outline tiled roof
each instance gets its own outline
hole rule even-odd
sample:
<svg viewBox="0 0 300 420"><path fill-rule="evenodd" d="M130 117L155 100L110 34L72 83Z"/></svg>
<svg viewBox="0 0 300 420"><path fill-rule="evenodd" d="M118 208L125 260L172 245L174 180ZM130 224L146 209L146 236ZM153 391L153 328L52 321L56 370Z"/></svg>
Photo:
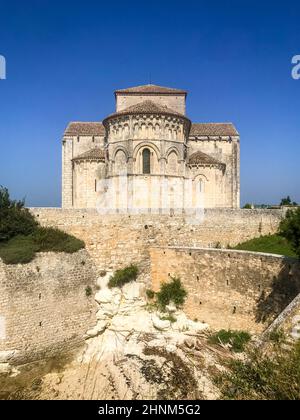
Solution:
<svg viewBox="0 0 300 420"><path fill-rule="evenodd" d="M238 132L232 123L193 123L191 127L190 136L239 136ZM64 135L77 136L105 136L105 128L101 122L70 122L65 131ZM158 105L151 101L145 101L143 102L128 108L118 113L113 114L111 115L126 114L132 114L141 112L144 113L161 113L184 116L169 108Z"/></svg>
<svg viewBox="0 0 300 420"><path fill-rule="evenodd" d="M124 89L120 89L115 91L115 94L121 93L138 94L187 94L187 91L179 89L172 88L160 86L152 84L146 84L148 85L143 85Z"/></svg>
<svg viewBox="0 0 300 420"><path fill-rule="evenodd" d="M123 115L140 114L162 114L179 116L185 118L187 118L182 114L177 112L171 109L166 106L159 105L150 100L147 100L131 106L121 111L112 114L107 117L108 118L115 117ZM105 123L106 118L103 122L105 125Z"/></svg>
<svg viewBox="0 0 300 420"><path fill-rule="evenodd" d="M100 160L104 161L105 159L105 157L104 150L99 148L95 148L81 154L73 159L74 160L90 160L88 159L96 160Z"/></svg>
<svg viewBox="0 0 300 420"><path fill-rule="evenodd" d="M104 125L100 122L70 122L67 127L64 134L66 135L75 136L81 136L79 135L86 136L104 136L105 132Z"/></svg>
<svg viewBox="0 0 300 420"><path fill-rule="evenodd" d="M238 136L239 134L238 132L232 123L193 123L191 128L190 135L191 136Z"/></svg>
<svg viewBox="0 0 300 420"><path fill-rule="evenodd" d="M197 151L190 156L188 162L191 165L203 164L206 165L224 165L224 164L211 156L199 151Z"/></svg>

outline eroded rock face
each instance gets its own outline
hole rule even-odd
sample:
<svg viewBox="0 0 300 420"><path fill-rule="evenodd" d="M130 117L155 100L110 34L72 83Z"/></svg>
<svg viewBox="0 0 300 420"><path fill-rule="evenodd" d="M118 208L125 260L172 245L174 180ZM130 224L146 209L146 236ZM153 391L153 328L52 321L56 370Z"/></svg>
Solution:
<svg viewBox="0 0 300 420"><path fill-rule="evenodd" d="M39 383L38 389L34 386L27 390L26 398L39 399L183 399L216 398L218 393L210 377L209 370L217 366L218 362L206 347L205 331L209 328L207 324L190 321L183 312L171 305L168 312L163 314L156 311L150 311L145 298L145 285L141 282L134 282L126 285L121 289L108 289L107 284L109 276L100 279L101 288L94 297L98 304L97 323L86 335L86 347L73 362L66 366L62 372L53 372L45 375Z"/></svg>
<svg viewBox="0 0 300 420"><path fill-rule="evenodd" d="M208 329L208 325L190 320L171 303L164 314L157 311L149 311L145 297L145 284L137 281L127 284L122 288L108 289L107 284L109 277L105 279L101 279L101 290L96 294L95 299L99 306L97 317L98 321L96 326L87 332L86 349L79 359L81 366L94 366L97 371L101 369L102 382L98 380L98 397L104 397L102 392L106 392L105 398L127 398L131 399L160 398L188 398L195 399L203 397L203 389L198 386L201 382L195 373L195 363L191 364L185 350L191 351L184 343L188 336L190 340L196 339L204 331ZM94 378L95 372L90 367L89 371Z"/></svg>
<svg viewBox="0 0 300 420"><path fill-rule="evenodd" d="M151 312L147 309L147 303L144 297L145 291L145 284L141 282L132 282L125 285L121 288L108 288L107 284L109 280L109 276L99 279L101 289L95 294L95 299L99 306L97 313L97 324L94 328L87 332L87 338L93 338L97 335L101 335L104 331L108 332L110 331L135 334L142 333L147 333L168 332L172 335L180 337L180 333L186 332L195 333L202 331L208 328L207 324L192 321L188 319L182 311L178 311L174 304L167 305L166 313L160 313L159 311ZM94 348L94 343L87 339L88 348ZM106 334L103 340L110 340L110 334Z"/></svg>

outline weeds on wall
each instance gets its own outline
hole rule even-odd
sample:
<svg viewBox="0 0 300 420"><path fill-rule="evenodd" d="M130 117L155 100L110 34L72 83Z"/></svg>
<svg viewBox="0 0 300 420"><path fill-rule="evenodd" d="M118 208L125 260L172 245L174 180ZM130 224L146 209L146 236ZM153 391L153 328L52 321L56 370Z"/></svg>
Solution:
<svg viewBox="0 0 300 420"><path fill-rule="evenodd" d="M130 265L130 266L120 270L117 270L113 276L110 279L108 283L108 287L110 288L117 287L121 287L126 284L130 282L135 281L138 275L138 269L136 265Z"/></svg>
<svg viewBox="0 0 300 420"><path fill-rule="evenodd" d="M163 283L159 292L156 293L156 301L160 309L164 311L166 310L166 306L170 304L170 303L174 303L176 307L181 307L184 303L187 296L187 291L183 287L180 278L176 277L171 277L171 282Z"/></svg>
<svg viewBox="0 0 300 420"><path fill-rule="evenodd" d="M85 289L85 293L87 297L90 297L91 296L93 292L91 287L89 286L88 285Z"/></svg>

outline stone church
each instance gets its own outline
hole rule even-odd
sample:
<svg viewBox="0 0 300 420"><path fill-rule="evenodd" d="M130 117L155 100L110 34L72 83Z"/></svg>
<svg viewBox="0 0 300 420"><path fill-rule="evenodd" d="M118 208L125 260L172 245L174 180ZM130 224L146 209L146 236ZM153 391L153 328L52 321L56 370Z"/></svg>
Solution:
<svg viewBox="0 0 300 420"><path fill-rule="evenodd" d="M62 208L97 208L98 212L127 213L166 213L181 214L197 208L238 208L240 204L240 157L239 134L232 123L206 123L192 122L186 115L186 91L149 84L115 91L116 111L100 122L70 122L64 133L62 145Z"/></svg>

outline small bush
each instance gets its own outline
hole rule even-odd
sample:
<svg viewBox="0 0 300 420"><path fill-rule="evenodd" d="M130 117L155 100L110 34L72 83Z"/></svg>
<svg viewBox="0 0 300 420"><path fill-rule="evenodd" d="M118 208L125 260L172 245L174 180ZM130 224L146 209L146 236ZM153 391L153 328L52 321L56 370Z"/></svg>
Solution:
<svg viewBox="0 0 300 420"><path fill-rule="evenodd" d="M165 311L167 305L169 305L172 301L176 307L180 307L184 304L187 294L186 290L182 286L180 278L171 277L171 282L165 283L162 284L160 291L156 294L157 302L160 308Z"/></svg>
<svg viewBox="0 0 300 420"><path fill-rule="evenodd" d="M208 342L211 344L230 344L233 351L238 353L239 352L243 352L245 349L246 344L250 341L251 337L251 336L248 332L242 331L237 331L225 330L223 329L213 334L208 338Z"/></svg>
<svg viewBox="0 0 300 420"><path fill-rule="evenodd" d="M147 289L146 291L146 295L149 300L150 300L154 299L155 295L155 292L151 289Z"/></svg>
<svg viewBox="0 0 300 420"><path fill-rule="evenodd" d="M277 345L273 347L273 352L269 355L264 353L256 348L247 350L247 354L246 361L236 360L229 362L227 366L228 371L215 377L215 381L221 391L223 399L250 400L300 400L300 340L289 349L286 348L283 350Z"/></svg>
<svg viewBox="0 0 300 420"><path fill-rule="evenodd" d="M117 270L113 276L110 279L108 283L108 287L110 288L117 287L121 287L127 283L132 282L130 281L135 281L138 275L138 269L134 264L130 266L120 270Z"/></svg>
<svg viewBox="0 0 300 420"><path fill-rule="evenodd" d="M60 252L73 253L85 247L84 242L75 237L57 229L53 228L40 227L36 229L32 236L34 242L37 246L40 252Z"/></svg>
<svg viewBox="0 0 300 420"><path fill-rule="evenodd" d="M28 209L24 208L24 201L19 201L11 200L7 188L0 187L0 242L7 241L12 238L19 235L28 235L32 233L38 225L33 215L29 211Z"/></svg>
<svg viewBox="0 0 300 420"><path fill-rule="evenodd" d="M90 297L92 295L92 291L93 292L91 287L89 286L88 285L85 289L85 293L87 297Z"/></svg>

